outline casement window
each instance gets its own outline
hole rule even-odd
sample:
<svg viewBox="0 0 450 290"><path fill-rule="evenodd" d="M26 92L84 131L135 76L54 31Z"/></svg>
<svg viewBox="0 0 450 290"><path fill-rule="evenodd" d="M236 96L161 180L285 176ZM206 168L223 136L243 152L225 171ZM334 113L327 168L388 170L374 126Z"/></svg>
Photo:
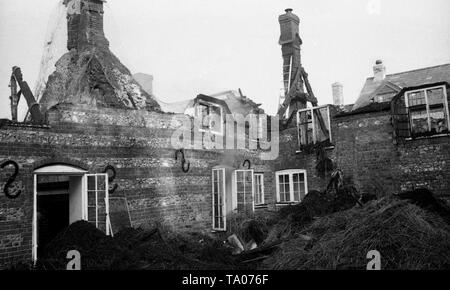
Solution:
<svg viewBox="0 0 450 290"><path fill-rule="evenodd" d="M321 107L316 107L299 110L297 113L297 117L298 139L300 149L305 146L322 142L327 141L332 142L331 130L330 111L330 106L319 106Z"/></svg>
<svg viewBox="0 0 450 290"><path fill-rule="evenodd" d="M264 174L260 173L256 173L255 175L254 173L254 180L255 184L254 189L255 189L254 198L254 202L256 206L265 204L264 191Z"/></svg>
<svg viewBox="0 0 450 290"><path fill-rule="evenodd" d="M105 232L108 236L110 232L109 212L108 191L108 174L87 174L87 221L95 225L99 229Z"/></svg>
<svg viewBox="0 0 450 290"><path fill-rule="evenodd" d="M213 203L212 201L213 207L212 211L213 221L213 230L220 231L226 231L226 201L225 178L225 169L214 169L212 172L212 195Z"/></svg>
<svg viewBox="0 0 450 290"><path fill-rule="evenodd" d="M444 85L435 87L411 91L405 93L405 103L409 113L410 129L412 137L416 136L448 133L450 126L449 111L446 87Z"/></svg>
<svg viewBox="0 0 450 290"><path fill-rule="evenodd" d="M223 135L223 109L220 105L211 103L201 102L196 105L196 117L200 123L200 131L205 132L209 132L214 134Z"/></svg>
<svg viewBox="0 0 450 290"><path fill-rule="evenodd" d="M283 171L276 172L276 178L277 200L278 203L292 203L301 202L306 195L308 191L307 182L307 175L306 170L287 170Z"/></svg>
<svg viewBox="0 0 450 290"><path fill-rule="evenodd" d="M254 180L253 182L254 170L236 170L234 178L235 182L236 202L237 202L236 207L237 205L238 210L242 210L246 211L249 207L253 212L254 208Z"/></svg>

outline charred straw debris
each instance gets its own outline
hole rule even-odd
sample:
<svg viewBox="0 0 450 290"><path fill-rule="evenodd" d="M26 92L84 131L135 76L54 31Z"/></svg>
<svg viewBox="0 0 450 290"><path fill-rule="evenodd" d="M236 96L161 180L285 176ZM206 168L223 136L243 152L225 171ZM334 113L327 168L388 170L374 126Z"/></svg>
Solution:
<svg viewBox="0 0 450 290"><path fill-rule="evenodd" d="M361 206L357 203L351 190L343 188L335 196L315 191L310 192L301 204L286 207L276 213L250 216L236 215L229 217L228 230L213 237L196 233L188 234L176 234L161 226L151 230L127 228L110 238L87 222L77 222L62 231L47 247L36 266L16 265L13 269L64 270L67 264L66 253L71 250L78 250L81 254L81 266L83 270L197 270L274 269L278 270L299 269L365 269L367 263L366 254L373 249L381 253L382 269L404 269L415 270L448 269L450 265L450 208L444 201L435 198L429 190L421 189L369 201Z"/></svg>

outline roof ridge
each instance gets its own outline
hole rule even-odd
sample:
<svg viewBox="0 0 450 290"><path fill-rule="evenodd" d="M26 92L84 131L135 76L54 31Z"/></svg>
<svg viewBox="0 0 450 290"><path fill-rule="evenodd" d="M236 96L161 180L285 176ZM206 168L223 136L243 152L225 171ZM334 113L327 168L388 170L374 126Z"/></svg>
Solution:
<svg viewBox="0 0 450 290"><path fill-rule="evenodd" d="M445 63L447 64L444 64L433 66L422 68L410 70L402 72L391 74L386 75L386 77L389 76L393 76L408 73L415 72L423 70L431 69L436 68L447 66L450 66L450 63Z"/></svg>

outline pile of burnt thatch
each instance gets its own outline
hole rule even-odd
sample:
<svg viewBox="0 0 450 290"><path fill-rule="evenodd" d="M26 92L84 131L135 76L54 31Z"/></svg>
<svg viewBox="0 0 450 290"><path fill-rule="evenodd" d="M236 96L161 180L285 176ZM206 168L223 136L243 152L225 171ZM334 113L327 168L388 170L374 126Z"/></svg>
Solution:
<svg viewBox="0 0 450 290"><path fill-rule="evenodd" d="M266 242L274 242L278 240L290 237L292 232L298 232L310 224L316 218L325 216L337 212L347 210L361 203L357 197L356 191L351 187L344 187L335 194L328 192L310 191L300 203L296 205L287 206L281 209L276 219L278 220L277 224L270 229Z"/></svg>
<svg viewBox="0 0 450 290"><path fill-rule="evenodd" d="M87 222L78 222L73 224L60 233L46 248L38 263L37 268L45 270L65 270L69 260L65 257L70 250L78 250L81 255L81 270L179 270L236 269L240 266L235 262L228 248L221 242L200 234L175 234L165 230L124 229L113 238L106 235Z"/></svg>
<svg viewBox="0 0 450 290"><path fill-rule="evenodd" d="M101 270L110 269L119 270L132 268L136 267L133 252L128 249L109 236L107 236L93 225L87 222L80 221L73 224L61 232L47 245L38 261L37 268L44 270L65 270L68 262L67 253L72 250L76 250L80 252L81 256L81 268L91 270Z"/></svg>
<svg viewBox="0 0 450 290"><path fill-rule="evenodd" d="M338 212L316 218L310 225L303 228L290 228L278 250L259 266L264 269L354 269L365 270L368 262L367 253L373 250L379 251L381 255L381 269L448 269L450 265L450 227L446 221L447 208L428 194L413 193L394 197L387 197L377 201L372 201L364 206ZM278 230L276 225L272 230Z"/></svg>
<svg viewBox="0 0 450 290"><path fill-rule="evenodd" d="M48 270L65 270L68 262L67 253L72 250L78 250L81 255L81 270L131 270L135 269L160 270L208 270L212 269L223 270L250 269L366 269L368 252L374 250L381 253L381 269L450 269L450 210L447 204L436 198L428 190L418 190L393 196L386 197L363 204L355 198L354 192L344 189L334 195L328 195L318 192L310 192L300 204L284 208L278 213L250 216L240 215L230 216L227 222L229 232L219 235L215 238L200 234L176 234L161 227L153 230L135 229L124 229L113 238L105 235L88 222L76 222L60 233L47 247L40 257L37 268ZM234 249L224 242L231 235L239 236L246 249L239 255L231 255ZM247 248L252 244L257 244L257 248Z"/></svg>

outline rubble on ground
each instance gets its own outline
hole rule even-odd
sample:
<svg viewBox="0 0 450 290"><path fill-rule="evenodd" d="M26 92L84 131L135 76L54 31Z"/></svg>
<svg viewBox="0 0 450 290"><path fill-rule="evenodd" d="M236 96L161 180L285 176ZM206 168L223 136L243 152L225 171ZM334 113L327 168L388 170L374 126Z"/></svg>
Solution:
<svg viewBox="0 0 450 290"><path fill-rule="evenodd" d="M368 252L374 250L381 252L381 268L417 270L446 269L450 268L450 209L444 202L434 197L430 191L418 190L370 201L362 207L342 191L332 199L319 192L310 192L301 204L288 207L276 213L248 216L237 214L229 217L228 229L227 233L217 233L215 237L194 233L176 234L160 227L150 230L126 228L113 237L106 236L93 225L86 222L74 223L59 234L47 247L45 253L38 262L37 269L54 270L64 270L67 264L66 253L71 250L78 250L81 254L81 269L86 270L240 270L260 269L289 270L334 269L366 269ZM16 269L26 269L26 265L18 265ZM338 197L342 202L335 202Z"/></svg>
<svg viewBox="0 0 450 290"><path fill-rule="evenodd" d="M417 270L446 269L450 268L450 227L441 216L432 211L422 208L407 201L392 197L387 197L380 200L370 202L363 207L357 207L317 218L312 224L299 231L295 229L290 232L288 238L280 245L278 250L264 261L258 268L263 269L289 270L336 269L352 269L365 270L368 262L366 255L370 250L375 250L381 253L381 269L400 269ZM307 235L313 238L308 241L299 235Z"/></svg>
<svg viewBox="0 0 450 290"><path fill-rule="evenodd" d="M128 228L123 230L113 237L107 236L97 229L91 223L81 221L73 224L60 233L47 247L44 254L39 260L37 268L48 270L65 270L68 262L66 258L67 252L71 250L78 250L81 255L81 270L209 270L213 269L222 270L240 269L239 265L235 262L230 250L224 246L223 242L198 234L175 234L168 231L159 229L149 230Z"/></svg>

